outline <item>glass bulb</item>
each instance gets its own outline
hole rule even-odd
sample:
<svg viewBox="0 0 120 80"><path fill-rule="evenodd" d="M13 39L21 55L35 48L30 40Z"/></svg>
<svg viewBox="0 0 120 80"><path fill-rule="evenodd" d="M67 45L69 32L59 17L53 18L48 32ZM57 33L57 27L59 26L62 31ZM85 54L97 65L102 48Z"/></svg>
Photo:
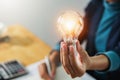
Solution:
<svg viewBox="0 0 120 80"><path fill-rule="evenodd" d="M79 35L81 32L83 28L83 23L81 15L77 12L72 10L67 10L69 11L66 11L61 15L58 17L57 24L58 29L63 38L64 42L68 42L66 43L71 44L72 42L72 44L77 40Z"/></svg>

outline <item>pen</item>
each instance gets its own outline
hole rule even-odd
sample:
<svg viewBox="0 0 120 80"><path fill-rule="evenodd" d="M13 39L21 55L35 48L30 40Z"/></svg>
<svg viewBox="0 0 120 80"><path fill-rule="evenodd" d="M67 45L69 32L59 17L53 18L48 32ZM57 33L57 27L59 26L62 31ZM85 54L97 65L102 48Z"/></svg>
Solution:
<svg viewBox="0 0 120 80"><path fill-rule="evenodd" d="M51 67L50 62L48 56L46 56L45 59L46 66L47 66L48 73L51 77Z"/></svg>

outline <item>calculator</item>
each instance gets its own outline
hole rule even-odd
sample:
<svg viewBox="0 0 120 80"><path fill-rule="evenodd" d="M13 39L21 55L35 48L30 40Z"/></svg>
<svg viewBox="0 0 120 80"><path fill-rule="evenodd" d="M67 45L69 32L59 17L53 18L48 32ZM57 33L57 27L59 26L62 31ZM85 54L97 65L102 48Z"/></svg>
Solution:
<svg viewBox="0 0 120 80"><path fill-rule="evenodd" d="M21 61L15 60L10 60L12 61L8 61L1 63L0 64L0 80L10 80L14 78L22 76L28 73L28 72L25 68L20 62Z"/></svg>

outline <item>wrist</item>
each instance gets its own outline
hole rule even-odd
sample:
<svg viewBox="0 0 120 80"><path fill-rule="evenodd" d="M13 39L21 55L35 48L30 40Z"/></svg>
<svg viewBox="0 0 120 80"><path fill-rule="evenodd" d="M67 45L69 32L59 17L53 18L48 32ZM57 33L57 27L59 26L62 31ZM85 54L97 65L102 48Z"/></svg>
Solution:
<svg viewBox="0 0 120 80"><path fill-rule="evenodd" d="M89 59L86 65L86 70L91 70L93 66L93 62L94 64L92 57L89 57Z"/></svg>
<svg viewBox="0 0 120 80"><path fill-rule="evenodd" d="M86 69L88 70L92 70L94 66L94 57L90 57L89 60L90 58L89 63L90 64L88 64Z"/></svg>
<svg viewBox="0 0 120 80"><path fill-rule="evenodd" d="M90 62L89 66L87 70L104 70L108 68L109 62L106 56L102 55L98 55L96 56L90 57Z"/></svg>

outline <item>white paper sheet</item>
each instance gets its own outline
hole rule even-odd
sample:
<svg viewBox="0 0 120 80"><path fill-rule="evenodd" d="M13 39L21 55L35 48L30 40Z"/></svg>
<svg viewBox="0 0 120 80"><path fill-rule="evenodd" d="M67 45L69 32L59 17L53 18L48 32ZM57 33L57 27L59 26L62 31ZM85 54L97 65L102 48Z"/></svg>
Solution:
<svg viewBox="0 0 120 80"><path fill-rule="evenodd" d="M40 78L38 69L38 65L42 63L43 61L39 62L38 62L31 65L27 67L27 69L29 73L30 74L17 78L12 80L42 80L44 79ZM56 77L55 75L55 80L97 80L95 79L89 75L87 73L80 78L77 78L73 79L68 75L67 74L63 68L62 66L61 66L57 68Z"/></svg>

